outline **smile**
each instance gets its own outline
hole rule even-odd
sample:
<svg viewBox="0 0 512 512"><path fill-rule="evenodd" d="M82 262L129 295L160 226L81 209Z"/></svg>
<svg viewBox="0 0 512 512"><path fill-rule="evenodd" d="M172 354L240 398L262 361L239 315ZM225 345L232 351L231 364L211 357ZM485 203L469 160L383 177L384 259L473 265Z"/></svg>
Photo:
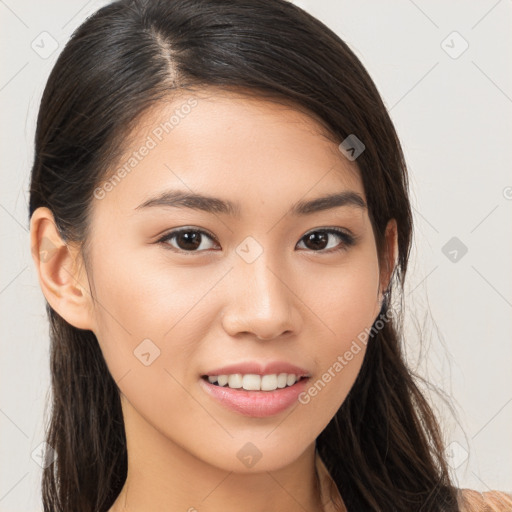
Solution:
<svg viewBox="0 0 512 512"><path fill-rule="evenodd" d="M237 374L223 375L203 376L203 379L207 379L209 383L222 387L228 387L232 389L242 389L248 391L272 391L292 386L304 377L294 374L283 373L262 375L252 374L245 374L235 373Z"/></svg>

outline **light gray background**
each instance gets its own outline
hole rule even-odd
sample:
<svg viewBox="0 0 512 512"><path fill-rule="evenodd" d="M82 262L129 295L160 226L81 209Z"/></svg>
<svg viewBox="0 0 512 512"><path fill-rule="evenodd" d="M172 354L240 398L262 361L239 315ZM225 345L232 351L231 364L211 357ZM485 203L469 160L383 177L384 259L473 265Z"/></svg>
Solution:
<svg viewBox="0 0 512 512"><path fill-rule="evenodd" d="M455 419L434 395L451 455L450 464L460 486L484 491L490 489L512 490L512 389L511 382L512 238L512 67L512 1L506 0L472 1L367 1L314 0L296 2L337 32L361 59L379 88L402 142L411 176L411 199L414 207L415 237L407 288L407 352L413 365L450 396L459 416ZM91 13L107 2L74 0L31 1L0 0L1 48L0 105L2 115L0 208L1 234L0 299L1 330L0 459L0 511L20 512L42 510L39 495L41 469L31 455L43 440L43 408L49 386L48 351L48 327L43 300L30 254L27 213L29 173L33 156L33 141L37 111L47 76L72 31ZM465 255L443 254L443 247L454 236L469 249ZM418 331L427 341L422 358L418 360ZM52 37L59 47L49 56L39 54L50 51ZM469 47L459 55L466 41Z"/></svg>

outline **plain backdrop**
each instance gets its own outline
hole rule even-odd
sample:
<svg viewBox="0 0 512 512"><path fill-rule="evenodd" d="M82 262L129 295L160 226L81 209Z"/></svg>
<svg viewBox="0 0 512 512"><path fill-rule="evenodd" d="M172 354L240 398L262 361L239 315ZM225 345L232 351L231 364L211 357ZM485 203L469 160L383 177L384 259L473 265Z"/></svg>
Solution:
<svg viewBox="0 0 512 512"><path fill-rule="evenodd" d="M512 387L511 383L512 241L512 4L511 0L451 1L369 1L313 0L296 2L334 30L357 54L374 80L389 111L403 145L410 174L415 231L406 291L406 350L412 366L448 395L458 415L456 417L432 394L450 450L450 465L459 485L483 491L493 489L512 491ZM0 107L2 115L1 136L0 235L1 245L0 288L1 342L0 375L0 512L42 511L40 496L41 467L37 463L38 447L43 440L43 408L49 391L48 330L44 301L30 253L28 226L28 191L36 117L44 85L55 60L75 28L105 2L78 0L27 1L1 0L0 5L1 41ZM418 350L420 333L424 343L421 358Z"/></svg>

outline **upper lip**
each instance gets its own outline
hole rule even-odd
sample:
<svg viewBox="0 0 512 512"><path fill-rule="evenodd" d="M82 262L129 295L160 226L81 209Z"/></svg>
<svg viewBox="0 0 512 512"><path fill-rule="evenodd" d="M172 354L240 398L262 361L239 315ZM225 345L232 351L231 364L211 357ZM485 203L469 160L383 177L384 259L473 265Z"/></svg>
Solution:
<svg viewBox="0 0 512 512"><path fill-rule="evenodd" d="M284 373L297 375L305 377L309 377L310 375L308 371L296 365L283 361L273 361L265 363L261 363L256 361L244 362L236 363L213 369L202 375L205 376L213 376L239 374L249 374L264 375Z"/></svg>

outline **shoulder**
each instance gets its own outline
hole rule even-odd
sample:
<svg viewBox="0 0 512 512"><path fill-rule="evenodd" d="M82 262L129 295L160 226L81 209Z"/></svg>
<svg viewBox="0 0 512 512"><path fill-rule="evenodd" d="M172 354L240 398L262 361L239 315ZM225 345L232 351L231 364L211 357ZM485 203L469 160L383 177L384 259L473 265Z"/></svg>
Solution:
<svg viewBox="0 0 512 512"><path fill-rule="evenodd" d="M485 492L481 492L469 489L457 489L457 500L461 512L512 512L512 494L501 491L494 490Z"/></svg>

